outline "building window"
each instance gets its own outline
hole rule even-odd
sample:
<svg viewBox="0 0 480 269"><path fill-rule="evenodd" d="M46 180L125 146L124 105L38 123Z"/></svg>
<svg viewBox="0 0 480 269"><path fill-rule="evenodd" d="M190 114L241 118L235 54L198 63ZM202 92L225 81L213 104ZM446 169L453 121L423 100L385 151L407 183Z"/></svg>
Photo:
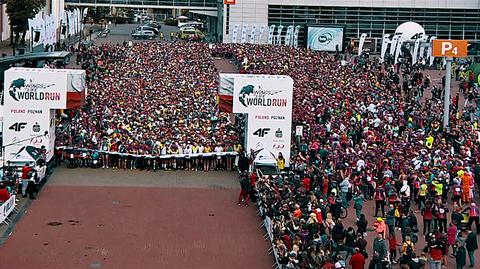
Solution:
<svg viewBox="0 0 480 269"><path fill-rule="evenodd" d="M409 21L413 21L418 23L423 26L427 35L435 35L440 39L456 38L457 39L468 39L472 41L476 41L480 18L480 9L444 9L410 8L344 7L318 6L310 6L268 5L268 24L282 25L287 26L292 24L299 25L313 24L346 26L346 39L358 38L360 34L365 33L373 38L382 38L384 33L393 34L396 28L402 23ZM299 40L304 40L305 30L302 26L299 35Z"/></svg>

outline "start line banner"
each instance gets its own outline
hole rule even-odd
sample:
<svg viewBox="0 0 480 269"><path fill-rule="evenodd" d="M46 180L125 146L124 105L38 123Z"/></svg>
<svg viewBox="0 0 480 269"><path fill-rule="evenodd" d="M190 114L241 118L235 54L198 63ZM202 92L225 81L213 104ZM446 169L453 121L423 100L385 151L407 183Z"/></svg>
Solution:
<svg viewBox="0 0 480 269"><path fill-rule="evenodd" d="M177 154L155 155L143 155L135 154L123 153L108 151L90 149L82 148L77 148L61 146L59 149L67 150L71 150L75 149L81 152L95 152L113 155L125 156L129 156L137 158L141 157L150 158L168 159L175 158L194 158L213 157L232 156L236 156L239 154L236 152L221 152L203 153L181 154Z"/></svg>
<svg viewBox="0 0 480 269"><path fill-rule="evenodd" d="M12 195L6 202L1 205L0 206L0 223L3 223L13 211L16 205L15 202L16 196L14 195Z"/></svg>

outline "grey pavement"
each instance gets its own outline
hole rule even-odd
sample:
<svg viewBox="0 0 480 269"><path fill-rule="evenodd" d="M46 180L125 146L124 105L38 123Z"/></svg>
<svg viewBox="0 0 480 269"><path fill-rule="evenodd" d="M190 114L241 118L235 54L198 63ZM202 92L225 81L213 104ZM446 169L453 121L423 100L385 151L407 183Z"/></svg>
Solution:
<svg viewBox="0 0 480 269"><path fill-rule="evenodd" d="M226 189L234 189L240 187L235 172L215 171L204 172L196 171L146 171L115 169L103 169L81 168L71 169L64 167L59 167L50 177L47 183L46 187L51 186L112 186L135 187L155 187L178 188L203 188Z"/></svg>

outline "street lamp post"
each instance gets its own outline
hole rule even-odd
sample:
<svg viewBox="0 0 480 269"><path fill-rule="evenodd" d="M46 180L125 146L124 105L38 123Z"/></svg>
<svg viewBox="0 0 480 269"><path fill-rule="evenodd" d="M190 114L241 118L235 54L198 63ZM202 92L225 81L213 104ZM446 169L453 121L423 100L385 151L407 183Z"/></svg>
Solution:
<svg viewBox="0 0 480 269"><path fill-rule="evenodd" d="M451 76L451 72L452 58L462 58L467 57L468 53L468 48L467 50L468 42L465 40L441 40L437 39L432 41L432 57L446 57L446 69L444 91L444 100L443 123L443 127L444 131L447 131L449 127L450 107L450 98Z"/></svg>
<svg viewBox="0 0 480 269"><path fill-rule="evenodd" d="M444 101L443 122L443 128L444 130L448 130L449 126L450 108L450 98L451 78L451 72L452 58L447 56L446 61L446 71L445 80L444 97Z"/></svg>

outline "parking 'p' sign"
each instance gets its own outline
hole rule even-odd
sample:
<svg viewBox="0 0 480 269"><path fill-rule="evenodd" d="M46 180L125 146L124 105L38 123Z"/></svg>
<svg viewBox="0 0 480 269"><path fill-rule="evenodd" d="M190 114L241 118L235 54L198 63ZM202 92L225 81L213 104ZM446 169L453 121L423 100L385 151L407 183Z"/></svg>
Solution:
<svg viewBox="0 0 480 269"><path fill-rule="evenodd" d="M467 40L444 40L436 39L438 40L433 40L433 56L436 57L447 57L458 58L467 57L468 53L468 44Z"/></svg>

